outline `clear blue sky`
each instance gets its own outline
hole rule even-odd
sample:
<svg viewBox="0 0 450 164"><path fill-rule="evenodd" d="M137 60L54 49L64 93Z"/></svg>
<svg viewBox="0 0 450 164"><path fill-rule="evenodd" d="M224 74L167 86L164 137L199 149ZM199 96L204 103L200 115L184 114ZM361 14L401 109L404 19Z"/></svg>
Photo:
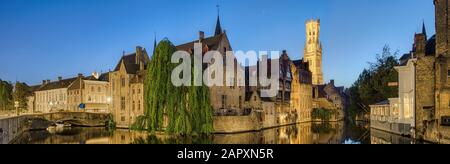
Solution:
<svg viewBox="0 0 450 164"><path fill-rule="evenodd" d="M89 74L94 71L106 71L114 67L122 55L122 51L132 52L138 44L152 52L155 31L158 39L166 37L177 45L198 38L198 30L205 31L208 36L213 33L217 14L216 7L218 0L74 0L0 0L0 78L10 81L18 80L37 85L44 79L56 80L57 76L72 77L79 73ZM324 72L326 80L335 79L338 85L350 86L356 79L359 74L382 48L386 43L403 54L411 49L414 32L419 32L423 20L425 20L429 34L434 34L434 11L433 0L220 0L222 26L226 29L234 50L287 50L293 60L302 58L305 36L305 20L311 18L320 18L322 27L321 39L324 47Z"/></svg>

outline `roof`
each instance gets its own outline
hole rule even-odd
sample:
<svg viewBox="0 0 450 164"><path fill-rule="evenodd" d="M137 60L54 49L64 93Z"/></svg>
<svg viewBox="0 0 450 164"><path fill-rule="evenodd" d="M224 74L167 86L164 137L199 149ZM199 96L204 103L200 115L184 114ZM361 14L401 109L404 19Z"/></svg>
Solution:
<svg viewBox="0 0 450 164"><path fill-rule="evenodd" d="M66 88L78 78L70 78L68 79L64 79L60 81L54 81L47 84L43 85L38 89L35 91L41 91L57 89Z"/></svg>
<svg viewBox="0 0 450 164"><path fill-rule="evenodd" d="M434 35L429 39L428 40L426 46L426 56L435 56L436 52L435 54L436 50L436 35Z"/></svg>
<svg viewBox="0 0 450 164"><path fill-rule="evenodd" d="M327 94L326 95L325 89L326 85L316 85L313 87L315 88L313 89L318 91L318 95L315 96L318 98L325 98Z"/></svg>
<svg viewBox="0 0 450 164"><path fill-rule="evenodd" d="M219 44L220 46L221 41L226 34L224 33L218 35L203 39L201 42L203 44L208 46L209 50L218 50ZM180 50L189 51L193 49L194 49L194 45L195 43L199 43L199 40L195 40L187 43L176 46L177 50Z"/></svg>
<svg viewBox="0 0 450 164"><path fill-rule="evenodd" d="M378 106L385 105L389 105L390 104L389 100L384 100L378 103L372 105L374 106Z"/></svg>
<svg viewBox="0 0 450 164"><path fill-rule="evenodd" d="M125 66L126 72L129 74L136 74L136 72L140 69L139 64L136 64L136 53L133 53L128 55L122 56L122 57L119 61L119 62L115 68L114 72L115 71L121 70L120 69L121 64L123 60L123 62ZM143 55L141 55L139 60L143 61L145 66L144 66L145 68L150 61L145 49L143 49L141 53Z"/></svg>
<svg viewBox="0 0 450 164"><path fill-rule="evenodd" d="M411 60L411 53L406 53L408 54L405 54L399 59L400 63L399 62L400 66L404 66L407 65L407 64L409 60L410 58Z"/></svg>

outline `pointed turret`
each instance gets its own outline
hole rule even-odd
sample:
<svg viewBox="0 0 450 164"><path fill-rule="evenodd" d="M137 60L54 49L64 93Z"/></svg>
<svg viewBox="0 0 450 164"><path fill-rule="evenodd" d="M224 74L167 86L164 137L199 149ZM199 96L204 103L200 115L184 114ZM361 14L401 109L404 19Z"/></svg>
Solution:
<svg viewBox="0 0 450 164"><path fill-rule="evenodd" d="M425 36L425 38L427 38L427 34L426 29L425 22L423 22L422 30L422 34L426 35Z"/></svg>
<svg viewBox="0 0 450 164"><path fill-rule="evenodd" d="M220 16L218 16L217 19L216 27L215 32L215 36L222 34L223 32L220 21Z"/></svg>

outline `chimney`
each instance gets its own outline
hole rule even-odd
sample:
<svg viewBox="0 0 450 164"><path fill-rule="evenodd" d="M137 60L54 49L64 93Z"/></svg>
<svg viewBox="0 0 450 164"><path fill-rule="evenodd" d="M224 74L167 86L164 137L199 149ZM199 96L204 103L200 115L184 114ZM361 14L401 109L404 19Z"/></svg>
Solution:
<svg viewBox="0 0 450 164"><path fill-rule="evenodd" d="M331 81L330 79L330 84L334 86L335 82L335 80L333 78Z"/></svg>
<svg viewBox="0 0 450 164"><path fill-rule="evenodd" d="M49 78L47 81L46 79L46 84L49 84L50 82Z"/></svg>
<svg viewBox="0 0 450 164"><path fill-rule="evenodd" d="M136 64L140 64L140 60L142 55L143 48L139 46L137 46L136 49L136 54L135 58L136 56L135 63Z"/></svg>
<svg viewBox="0 0 450 164"><path fill-rule="evenodd" d="M58 76L58 81L62 81L62 76Z"/></svg>
<svg viewBox="0 0 450 164"><path fill-rule="evenodd" d="M78 78L83 78L83 74L81 73L79 73L78 76Z"/></svg>
<svg viewBox="0 0 450 164"><path fill-rule="evenodd" d="M199 31L199 40L200 42L205 39L205 33L203 31Z"/></svg>
<svg viewBox="0 0 450 164"><path fill-rule="evenodd" d="M144 62L142 61L140 61L139 68L142 72L144 69Z"/></svg>
<svg viewBox="0 0 450 164"><path fill-rule="evenodd" d="M42 85L46 85L46 80L42 80Z"/></svg>

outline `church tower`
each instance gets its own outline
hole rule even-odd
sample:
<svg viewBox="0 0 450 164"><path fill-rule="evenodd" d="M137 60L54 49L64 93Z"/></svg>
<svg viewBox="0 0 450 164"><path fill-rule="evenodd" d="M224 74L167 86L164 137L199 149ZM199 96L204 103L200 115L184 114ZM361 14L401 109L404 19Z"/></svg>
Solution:
<svg viewBox="0 0 450 164"><path fill-rule="evenodd" d="M312 73L312 81L313 85L322 85L323 83L322 61L322 45L319 38L320 36L320 20L308 20L306 23L306 42L304 50L304 59L309 63L309 67Z"/></svg>

